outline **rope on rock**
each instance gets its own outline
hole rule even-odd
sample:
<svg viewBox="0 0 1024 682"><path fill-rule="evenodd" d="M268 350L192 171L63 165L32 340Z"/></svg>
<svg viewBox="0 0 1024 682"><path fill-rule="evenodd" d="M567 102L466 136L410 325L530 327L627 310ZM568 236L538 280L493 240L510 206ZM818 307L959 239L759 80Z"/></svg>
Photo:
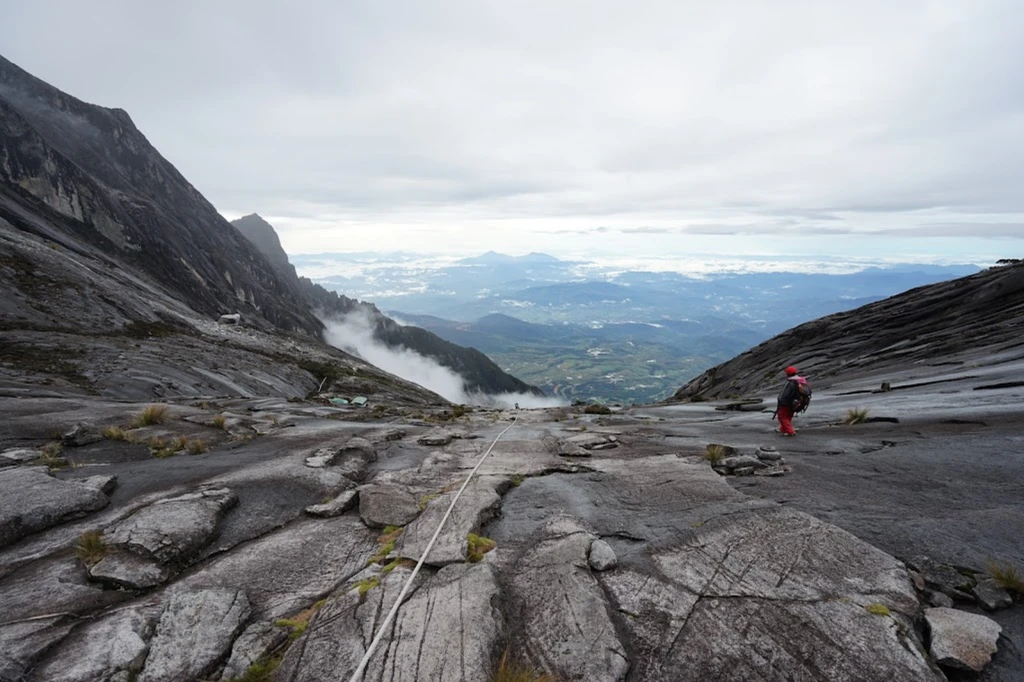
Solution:
<svg viewBox="0 0 1024 682"><path fill-rule="evenodd" d="M416 577L463 492L497 443L518 421L519 416L517 412L512 424L500 432L481 457L465 480L450 504L426 548L423 552L415 567L363 657L359 665L348 682L360 682L370 660L402 603L409 589Z"/></svg>

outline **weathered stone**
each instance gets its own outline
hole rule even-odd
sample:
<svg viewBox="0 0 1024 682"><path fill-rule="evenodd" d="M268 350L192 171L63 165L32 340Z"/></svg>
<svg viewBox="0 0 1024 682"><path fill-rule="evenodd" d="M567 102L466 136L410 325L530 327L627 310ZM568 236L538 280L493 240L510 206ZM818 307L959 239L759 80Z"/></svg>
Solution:
<svg viewBox="0 0 1024 682"><path fill-rule="evenodd" d="M450 444L455 437L451 431L443 430L435 430L423 435L418 438L417 442L422 445L429 446L444 446Z"/></svg>
<svg viewBox="0 0 1024 682"><path fill-rule="evenodd" d="M60 625L62 618L58 617L39 620L16 622L0 626L0 679L4 682L19 682L28 678L26 673L40 654L64 638L72 628L70 624Z"/></svg>
<svg viewBox="0 0 1024 682"><path fill-rule="evenodd" d="M161 584L166 581L170 574L167 567L151 559L127 552L109 549L107 555L100 561L88 569L89 576L93 579L115 586L136 590L141 590Z"/></svg>
<svg viewBox="0 0 1024 682"><path fill-rule="evenodd" d="M434 576L419 583L404 604L368 665L363 679L367 681L398 680L428 680L440 682L490 682L493 669L493 655L500 643L502 618L496 608L499 597L499 587L492 567L485 564L461 564L446 566ZM279 670L279 678L291 682L317 682L328 679L345 679L351 676L363 655L370 638L364 634L376 631L408 576L408 571L400 568L385 576L380 585L368 590L361 598L357 590L351 590L331 599L310 624L304 636L289 651Z"/></svg>
<svg viewBox="0 0 1024 682"><path fill-rule="evenodd" d="M931 639L930 652L939 665L979 672L990 662L992 655L996 653L998 640L1002 629L1000 625L988 617L948 608L939 608L925 609L925 619L929 627Z"/></svg>
<svg viewBox="0 0 1024 682"><path fill-rule="evenodd" d="M575 444L563 442L559 444L557 455L564 457L591 457L593 453Z"/></svg>
<svg viewBox="0 0 1024 682"><path fill-rule="evenodd" d="M312 468L322 468L330 466L336 462L340 455L340 450L336 447L331 446L319 448L305 458L305 465Z"/></svg>
<svg viewBox="0 0 1024 682"><path fill-rule="evenodd" d="M598 682L623 680L629 668L629 662L609 614L609 605L601 588L588 568L587 554L595 537L572 519L556 518L545 527L542 540L526 552L517 564L511 577L509 599L511 612L518 614L517 629L527 641L530 652L558 679Z"/></svg>
<svg viewBox="0 0 1024 682"><path fill-rule="evenodd" d="M927 600L929 604L934 607L954 608L954 600L947 595L941 592L928 590Z"/></svg>
<svg viewBox="0 0 1024 682"><path fill-rule="evenodd" d="M335 465L341 474L353 481L362 481L366 476L370 463L377 460L377 455L371 443L363 438L356 437L349 440L343 448L339 451Z"/></svg>
<svg viewBox="0 0 1024 682"><path fill-rule="evenodd" d="M406 436L406 430L397 428L390 428L371 432L367 434L366 439L373 443L391 442L400 440Z"/></svg>
<svg viewBox="0 0 1024 682"><path fill-rule="evenodd" d="M494 490L468 487L459 500L432 549L425 563L434 566L442 566L467 560L467 534L478 532L481 526L495 516L501 502L500 496ZM405 529L400 538L397 551L400 556L418 561L451 503L456 492L444 494L430 501L423 512Z"/></svg>
<svg viewBox="0 0 1024 682"><path fill-rule="evenodd" d="M753 475L756 471L754 467L740 467L731 470L731 473L736 476L749 476Z"/></svg>
<svg viewBox="0 0 1024 682"><path fill-rule="evenodd" d="M338 516L355 507L358 501L358 492L354 490L348 490L342 492L333 498L330 502L306 507L305 512L310 515L325 518L330 518Z"/></svg>
<svg viewBox="0 0 1024 682"><path fill-rule="evenodd" d="M596 444L591 447L591 450L597 451L615 449L619 444L613 440L609 440L608 442Z"/></svg>
<svg viewBox="0 0 1024 682"><path fill-rule="evenodd" d="M137 682L168 682L199 679L206 675L228 651L250 613L249 603L242 591L235 589L209 589L192 592L177 592L171 596L161 616L142 672Z"/></svg>
<svg viewBox="0 0 1024 682"><path fill-rule="evenodd" d="M782 459L782 455L773 447L769 448L765 446L760 446L756 452L756 457L761 460L770 462L774 461L778 461Z"/></svg>
<svg viewBox="0 0 1024 682"><path fill-rule="evenodd" d="M359 487L359 513L364 522L372 528L380 528L390 525L403 526L414 520L420 513L418 502L408 490L400 486L388 484L374 484Z"/></svg>
<svg viewBox="0 0 1024 682"><path fill-rule="evenodd" d="M599 539L592 542L588 557L588 561L591 568L596 571L601 572L615 568L618 564L618 559L613 549L608 543Z"/></svg>
<svg viewBox="0 0 1024 682"><path fill-rule="evenodd" d="M97 475L85 478L78 481L82 484L98 490L109 496L116 488L118 480L117 475Z"/></svg>
<svg viewBox="0 0 1024 682"><path fill-rule="evenodd" d="M0 471L0 548L30 533L36 532L89 512L101 509L108 504L108 497L100 491L75 481L65 481L52 477L41 468L9 468Z"/></svg>
<svg viewBox="0 0 1024 682"><path fill-rule="evenodd" d="M925 556L916 556L907 564L919 572L928 588L940 591L955 599L969 601L973 600L972 590L975 580L961 573L951 566L937 562Z"/></svg>
<svg viewBox="0 0 1024 682"><path fill-rule="evenodd" d="M69 637L58 644L34 672L34 679L50 682L92 682L111 679L120 672L135 674L141 669L149 647L147 643L152 634L158 611L152 608L128 608L116 610L110 615L75 629Z"/></svg>
<svg viewBox="0 0 1024 682"><path fill-rule="evenodd" d="M767 465L755 457L747 455L739 455L741 456L726 457L720 463L727 468L733 470L741 468L749 468L756 469L765 468Z"/></svg>
<svg viewBox="0 0 1024 682"><path fill-rule="evenodd" d="M288 637L288 630L266 621L259 621L247 627L233 644L230 657L223 671L220 679L225 681L243 677L250 666L263 656L283 643Z"/></svg>
<svg viewBox="0 0 1024 682"><path fill-rule="evenodd" d="M566 443L570 446L574 445L588 450L592 450L599 446L604 446L615 442L606 435L595 433L592 434L584 433L579 435L568 438Z"/></svg>
<svg viewBox="0 0 1024 682"><path fill-rule="evenodd" d="M160 500L139 510L110 529L104 538L109 546L120 547L163 563L183 560L195 554L211 540L225 511L237 503L237 496L228 488L216 488Z"/></svg>
<svg viewBox="0 0 1024 682"><path fill-rule="evenodd" d="M70 430L64 434L61 439L62 444L66 446L75 447L91 444L103 440L102 434L96 429L90 425L83 423L78 423Z"/></svg>
<svg viewBox="0 0 1024 682"><path fill-rule="evenodd" d="M1001 588L990 578L984 578L976 583L973 589L973 593L979 605L986 610L991 611L1008 608L1013 605L1013 599L1007 591Z"/></svg>
<svg viewBox="0 0 1024 682"><path fill-rule="evenodd" d="M784 476L790 470L789 467L776 464L774 464L762 469L754 469L753 474L757 476L772 477Z"/></svg>
<svg viewBox="0 0 1024 682"><path fill-rule="evenodd" d="M42 454L40 450L31 448L17 448L5 450L0 454L0 464L5 464L13 465L33 461L39 458Z"/></svg>

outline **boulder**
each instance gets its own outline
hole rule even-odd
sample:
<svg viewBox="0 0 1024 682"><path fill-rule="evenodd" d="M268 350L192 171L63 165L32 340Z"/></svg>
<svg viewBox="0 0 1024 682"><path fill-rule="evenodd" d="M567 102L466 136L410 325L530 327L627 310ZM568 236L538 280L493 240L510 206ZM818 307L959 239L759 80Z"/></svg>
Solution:
<svg viewBox="0 0 1024 682"><path fill-rule="evenodd" d="M62 444L66 446L75 447L91 444L103 440L103 435L95 428L90 425L83 423L78 423L70 430L64 434L61 439Z"/></svg>
<svg viewBox="0 0 1024 682"><path fill-rule="evenodd" d="M358 501L358 493L354 490L347 490L334 497L330 502L306 507L305 511L308 515L324 518L330 518L338 516L355 507Z"/></svg>
<svg viewBox="0 0 1024 682"><path fill-rule="evenodd" d="M118 478L116 475L96 475L79 480L80 483L98 490L107 495L111 494L117 486Z"/></svg>
<svg viewBox="0 0 1024 682"><path fill-rule="evenodd" d="M359 513L365 524L372 528L382 528L389 525L404 526L414 520L421 512L417 501L407 489L401 486L390 484L372 484L359 487Z"/></svg>
<svg viewBox="0 0 1024 682"><path fill-rule="evenodd" d="M108 616L75 629L71 635L54 647L34 672L34 679L50 682L91 682L114 679L119 674L126 675L125 679L131 679L141 668L149 650L148 644L159 612L153 608L133 607L116 610Z"/></svg>
<svg viewBox="0 0 1024 682"><path fill-rule="evenodd" d="M373 443L380 443L391 442L400 440L406 436L406 431L398 428L391 428L387 429L383 429L371 432L366 435L366 439Z"/></svg>
<svg viewBox="0 0 1024 682"><path fill-rule="evenodd" d="M340 454L340 450L336 447L331 446L319 448L305 458L305 466L313 468L323 468L333 465L337 460Z"/></svg>
<svg viewBox="0 0 1024 682"><path fill-rule="evenodd" d="M919 573L928 588L942 592L952 598L967 601L973 601L972 591L975 580L961 573L951 566L937 562L926 556L915 556L907 564Z"/></svg>
<svg viewBox="0 0 1024 682"><path fill-rule="evenodd" d="M109 549L107 554L101 561L88 568L89 578L114 586L134 590L140 590L162 584L168 579L170 572L167 567L150 559L139 556L130 552Z"/></svg>
<svg viewBox="0 0 1024 682"><path fill-rule="evenodd" d="M615 568L618 564L618 560L613 548L606 541L598 539L593 541L590 547L588 558L588 562L591 568L596 571L601 572Z"/></svg>
<svg viewBox="0 0 1024 682"><path fill-rule="evenodd" d="M727 457L721 460L721 465L731 470L743 469L747 468L754 469L761 469L768 466L757 457L746 455L735 456Z"/></svg>
<svg viewBox="0 0 1024 682"><path fill-rule="evenodd" d="M774 446L760 446L756 451L755 456L762 461L773 462L781 460L782 456Z"/></svg>
<svg viewBox="0 0 1024 682"><path fill-rule="evenodd" d="M250 666L283 643L288 637L288 630L266 621L259 621L247 627L235 641L232 647L230 657L219 679L226 681L243 678Z"/></svg>
<svg viewBox="0 0 1024 682"><path fill-rule="evenodd" d="M467 534L478 532L481 526L495 516L500 506L501 498L493 489L467 488L459 500L432 549L425 563L429 565L441 567L453 563L467 561ZM423 512L402 533L397 549L399 556L418 561L451 503L456 492L444 494L430 501Z"/></svg>
<svg viewBox="0 0 1024 682"><path fill-rule="evenodd" d="M0 471L0 548L27 535L105 507L109 501L108 497L99 490L76 481L65 481L49 475L44 468L7 468Z"/></svg>
<svg viewBox="0 0 1024 682"><path fill-rule="evenodd" d="M174 592L161 615L142 673L137 678L138 682L174 682L180 680L197 680L208 674L227 653L250 613L250 606L242 590L223 588Z"/></svg>
<svg viewBox="0 0 1024 682"><path fill-rule="evenodd" d="M1008 608L1013 605L1013 598L1007 591L1001 588L990 578L983 578L977 582L973 589L973 593L979 605L986 610L993 611Z"/></svg>
<svg viewBox="0 0 1024 682"><path fill-rule="evenodd" d="M436 447L445 446L452 442L455 436L451 431L445 430L437 429L420 436L417 440L418 444Z"/></svg>
<svg viewBox="0 0 1024 682"><path fill-rule="evenodd" d="M930 652L938 664L943 666L980 672L990 661L992 656L997 650L997 644L1001 631L1001 626L988 617L948 608L940 607L925 609L925 619L929 629L931 639Z"/></svg>

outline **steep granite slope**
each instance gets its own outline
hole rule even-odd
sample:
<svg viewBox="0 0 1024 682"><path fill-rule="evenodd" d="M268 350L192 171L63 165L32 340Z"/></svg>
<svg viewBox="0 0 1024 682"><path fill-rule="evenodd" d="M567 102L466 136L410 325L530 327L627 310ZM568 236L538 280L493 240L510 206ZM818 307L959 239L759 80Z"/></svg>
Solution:
<svg viewBox="0 0 1024 682"><path fill-rule="evenodd" d="M274 228L256 213L233 221L233 225L256 245L285 278L295 282L313 307L326 319L338 320L355 313L363 315L372 327L374 337L389 348L408 348L434 360L464 377L469 392L500 393L531 393L535 395L544 395L543 391L504 372L489 358L480 351L451 343L428 331L414 326L402 326L383 314L371 303L358 301L328 290L306 278L298 278L284 251Z"/></svg>
<svg viewBox="0 0 1024 682"><path fill-rule="evenodd" d="M932 363L968 367L996 363L1022 355L1024 346L1024 264L1009 264L956 280L918 288L892 298L800 325L763 343L729 361L711 369L682 387L675 395L677 400L722 398L751 394L778 383L782 368L793 363L823 387L839 377L847 380L876 375L883 381L886 373L901 368Z"/></svg>

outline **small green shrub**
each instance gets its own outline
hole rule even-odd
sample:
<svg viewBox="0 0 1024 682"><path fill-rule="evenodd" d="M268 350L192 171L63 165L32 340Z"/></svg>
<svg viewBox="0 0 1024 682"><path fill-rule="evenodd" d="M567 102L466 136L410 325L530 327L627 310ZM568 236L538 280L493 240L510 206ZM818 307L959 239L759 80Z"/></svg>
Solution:
<svg viewBox="0 0 1024 682"><path fill-rule="evenodd" d="M1019 596L1024 596L1024 578L1017 566L1007 562L998 562L992 561L987 564L987 571L999 587L1010 592L1016 593Z"/></svg>
<svg viewBox="0 0 1024 682"><path fill-rule="evenodd" d="M705 459L713 465L720 463L725 457L728 449L722 444L709 444L706 448L704 455Z"/></svg>
<svg viewBox="0 0 1024 682"><path fill-rule="evenodd" d="M588 405L584 410L584 413L588 414L607 415L611 414L612 410L608 407L604 405L596 404L597 403Z"/></svg>
<svg viewBox="0 0 1024 682"><path fill-rule="evenodd" d="M891 614L890 609L885 605L881 603L873 603L866 606L865 609L870 613L874 615L883 616L890 616Z"/></svg>
<svg viewBox="0 0 1024 682"><path fill-rule="evenodd" d="M88 566L92 566L104 558L107 552L107 548L102 537L102 531L96 530L83 532L75 546L76 555L82 562Z"/></svg>
<svg viewBox="0 0 1024 682"><path fill-rule="evenodd" d="M864 423L868 418L870 410L866 408L855 408L848 410L843 424L850 425L854 425Z"/></svg>
<svg viewBox="0 0 1024 682"><path fill-rule="evenodd" d="M497 545L495 541L488 538L471 533L467 535L467 562L474 563L481 561L485 554L496 548Z"/></svg>
<svg viewBox="0 0 1024 682"><path fill-rule="evenodd" d="M152 425L163 424L167 418L167 407L163 405L149 405L140 412L132 423L135 428Z"/></svg>

